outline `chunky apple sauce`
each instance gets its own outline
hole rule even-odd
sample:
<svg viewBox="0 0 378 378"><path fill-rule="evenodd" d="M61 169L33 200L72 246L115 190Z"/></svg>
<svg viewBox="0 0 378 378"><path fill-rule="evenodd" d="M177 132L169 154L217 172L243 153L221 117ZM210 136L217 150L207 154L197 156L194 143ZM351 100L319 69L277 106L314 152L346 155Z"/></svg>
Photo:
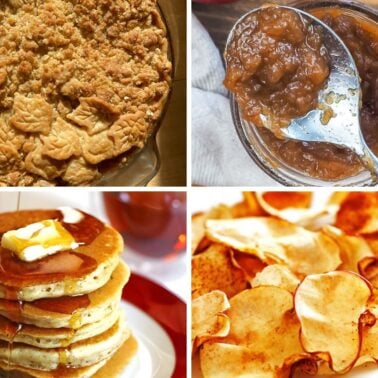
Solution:
<svg viewBox="0 0 378 378"><path fill-rule="evenodd" d="M244 118L258 126L265 126L274 131L284 126L288 126L293 118L304 115L317 106L319 90L324 86L329 74L329 59L320 34L313 26L298 14L292 10L271 6L249 14L236 25L225 53L225 57L227 65L225 85L229 90L235 94Z"/></svg>

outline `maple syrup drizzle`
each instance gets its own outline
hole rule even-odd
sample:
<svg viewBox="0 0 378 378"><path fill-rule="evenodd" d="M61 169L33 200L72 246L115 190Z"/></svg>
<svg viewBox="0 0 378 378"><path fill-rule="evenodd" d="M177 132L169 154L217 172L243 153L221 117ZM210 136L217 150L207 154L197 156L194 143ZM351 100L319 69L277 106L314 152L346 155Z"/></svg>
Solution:
<svg viewBox="0 0 378 378"><path fill-rule="evenodd" d="M32 306L44 310L64 314L69 314L73 315L81 309L87 308L90 304L90 300L88 295L82 295L78 296L68 297L68 296L57 298L51 298L41 299L28 303Z"/></svg>
<svg viewBox="0 0 378 378"><path fill-rule="evenodd" d="M11 360L13 348L13 344L16 336L22 330L23 326L21 323L16 323L15 325L11 324L10 326L6 327L6 332L8 336L9 340L8 345L8 354L7 373L7 378L9 377L10 368L11 364Z"/></svg>
<svg viewBox="0 0 378 378"><path fill-rule="evenodd" d="M10 251L0 247L0 281L5 283L11 281L12 283L17 282L18 289L13 287L5 287L7 299L17 299L17 293L22 287L27 286L30 281L37 280L39 284L46 283L51 283L58 282L63 280L68 282L72 279L78 278L94 271L97 267L97 261L92 257L79 253L71 251L64 251L33 262L25 262L20 260Z"/></svg>
<svg viewBox="0 0 378 378"><path fill-rule="evenodd" d="M63 221L64 216L60 210L60 215L57 220L61 221L65 229L71 233L77 243L89 244L93 242L96 238L103 230L105 226L101 221L91 215L81 211L79 212L83 214L83 218L79 222L75 223L67 223Z"/></svg>

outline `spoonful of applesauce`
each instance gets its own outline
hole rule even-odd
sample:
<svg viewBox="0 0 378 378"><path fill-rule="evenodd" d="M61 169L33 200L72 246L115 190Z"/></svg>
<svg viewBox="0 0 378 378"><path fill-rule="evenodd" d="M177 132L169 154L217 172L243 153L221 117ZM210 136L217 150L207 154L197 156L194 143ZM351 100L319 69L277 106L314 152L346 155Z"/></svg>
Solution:
<svg viewBox="0 0 378 378"><path fill-rule="evenodd" d="M366 144L360 128L359 113L361 102L361 92L359 74L353 57L341 38L328 26L315 17L301 10L285 6L269 6L256 9L241 18L236 24L230 34L225 51L226 69L225 85L235 96L244 119L258 126L263 126L269 129L278 137L307 142L324 142L347 148L357 154L365 166L376 173L378 172L378 159ZM245 72L238 72L241 64ZM292 29L296 22L297 28Z"/></svg>

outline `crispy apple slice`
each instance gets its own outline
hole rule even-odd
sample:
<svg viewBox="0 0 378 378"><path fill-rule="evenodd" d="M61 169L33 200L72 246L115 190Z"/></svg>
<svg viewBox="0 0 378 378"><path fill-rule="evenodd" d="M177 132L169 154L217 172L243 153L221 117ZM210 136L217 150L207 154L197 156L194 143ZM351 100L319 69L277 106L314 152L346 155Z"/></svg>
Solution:
<svg viewBox="0 0 378 378"><path fill-rule="evenodd" d="M343 230L348 234L353 235L366 235L373 234L378 232L378 192L353 192L348 195L346 199L342 202L341 206L337 214L336 223L335 225L339 228Z"/></svg>
<svg viewBox="0 0 378 378"><path fill-rule="evenodd" d="M206 244L205 231L205 222L209 219L231 219L238 216L243 212L245 212L247 205L243 202L231 207L222 204L212 208L206 212L196 213L192 215L192 254L198 253L203 251L203 244Z"/></svg>
<svg viewBox="0 0 378 378"><path fill-rule="evenodd" d="M259 378L288 377L293 364L302 359L312 359L310 355L304 353L299 340L299 334L300 326L297 318L293 310L293 296L287 290L271 286L245 290L234 297L230 300L231 308L225 313L230 317L231 328L229 334L220 343L216 342L203 345L200 352L201 368L204 377L231 378L243 377Z"/></svg>
<svg viewBox="0 0 378 378"><path fill-rule="evenodd" d="M204 213L197 213L192 215L191 224L191 250L193 255L195 253L198 246L205 235L205 226L204 228L206 217Z"/></svg>
<svg viewBox="0 0 378 378"><path fill-rule="evenodd" d="M360 276L354 273L342 271L336 271L324 274L311 275L305 278L299 286L295 294L295 309L301 325L301 342L305 351L309 352L328 362L332 370L338 373L344 373L351 369L359 356L361 346L362 320L363 315L367 310L367 303L372 294L372 289L368 282Z"/></svg>
<svg viewBox="0 0 378 378"><path fill-rule="evenodd" d="M197 213L192 215L192 245L191 243L192 254L199 253L197 252L202 252L201 245L202 241L205 237L205 222L209 219L232 219L232 209L225 205L220 205L211 209L207 212L203 213Z"/></svg>
<svg viewBox="0 0 378 378"><path fill-rule="evenodd" d="M218 337L227 336L230 328L230 322L228 317L224 313L230 306L229 302L225 293L217 290L206 294L192 301L192 352L194 353L204 342Z"/></svg>
<svg viewBox="0 0 378 378"><path fill-rule="evenodd" d="M358 267L360 272L362 276L369 280L369 281L372 285L374 288L378 288L378 258L374 256L375 257L366 257L359 261Z"/></svg>
<svg viewBox="0 0 378 378"><path fill-rule="evenodd" d="M367 362L378 362L378 321L377 323L378 315L378 292L375 288L373 296L369 302L369 311L364 314L363 321L365 326L362 331L362 345L360 355L358 360L355 365L356 366L362 365Z"/></svg>
<svg viewBox="0 0 378 378"><path fill-rule="evenodd" d="M214 290L222 290L229 298L241 291L249 287L249 281L243 269L241 269L233 258L233 253L228 247L217 244L212 244L206 251L192 257L192 295L193 299Z"/></svg>
<svg viewBox="0 0 378 378"><path fill-rule="evenodd" d="M273 191L275 192L256 192L257 195L261 193L263 199L265 203L269 204L273 207L278 210L282 210L288 208L309 208L311 205L313 195L312 192L304 191L299 192L295 191L286 192Z"/></svg>
<svg viewBox="0 0 378 378"><path fill-rule="evenodd" d="M355 272L360 274L359 263L366 258L375 256L373 252L369 245L364 238L357 236L350 236L346 234L341 230L335 227L331 226L327 226L323 228L323 231L337 243L340 249L340 254L342 263L338 269L341 270L346 270Z"/></svg>
<svg viewBox="0 0 378 378"><path fill-rule="evenodd" d="M229 246L239 251L250 253L256 256L266 263L279 263L287 265L294 273L304 274L319 273L335 270L340 264L339 248L333 240L322 232L313 232L280 219L264 217L252 217L248 218L227 220L210 220L206 222L206 234L208 238L219 243Z"/></svg>
<svg viewBox="0 0 378 378"><path fill-rule="evenodd" d="M350 192L338 191L337 192L333 192L330 196L327 202L327 203L332 205L336 205L340 206L348 196Z"/></svg>
<svg viewBox="0 0 378 378"><path fill-rule="evenodd" d="M256 197L256 192L243 192L244 199L246 202L248 206L250 212L250 216L265 216L269 214L259 205L259 204Z"/></svg>
<svg viewBox="0 0 378 378"><path fill-rule="evenodd" d="M266 267L260 272L256 274L255 278L251 282L252 287L265 286L276 286L285 289L293 294L300 282L300 281L291 271L290 269L283 265L274 264Z"/></svg>
<svg viewBox="0 0 378 378"><path fill-rule="evenodd" d="M230 300L231 308L225 313L230 317L231 327L229 334L219 343L215 342L203 345L200 352L201 368L204 377L254 377L259 378L288 377L292 366L303 359L312 360L312 357L304 352L299 341L299 322L293 310L293 296L287 290L271 286L261 287L243 291Z"/></svg>
<svg viewBox="0 0 378 378"><path fill-rule="evenodd" d="M256 192L256 200L260 206L264 209L267 214L283 219L311 230L318 230L322 227L327 224L333 223L336 214L339 207L334 204L330 203L318 208L310 207L312 198L312 193L308 192Z"/></svg>
<svg viewBox="0 0 378 378"><path fill-rule="evenodd" d="M243 269L249 282L255 277L257 273L261 272L261 271L268 265L263 262L257 257L253 255L233 250L233 253L234 259L238 265L239 266Z"/></svg>

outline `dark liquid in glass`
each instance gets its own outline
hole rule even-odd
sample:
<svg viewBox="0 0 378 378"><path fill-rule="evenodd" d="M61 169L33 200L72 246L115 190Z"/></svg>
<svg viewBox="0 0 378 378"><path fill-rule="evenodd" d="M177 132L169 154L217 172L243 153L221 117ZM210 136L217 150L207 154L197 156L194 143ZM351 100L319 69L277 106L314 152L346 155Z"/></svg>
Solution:
<svg viewBox="0 0 378 378"><path fill-rule="evenodd" d="M171 257L186 249L186 193L178 192L108 192L104 194L104 199L106 211L112 225L123 235L126 246L134 250L143 254L155 257L160 257L164 256Z"/></svg>

